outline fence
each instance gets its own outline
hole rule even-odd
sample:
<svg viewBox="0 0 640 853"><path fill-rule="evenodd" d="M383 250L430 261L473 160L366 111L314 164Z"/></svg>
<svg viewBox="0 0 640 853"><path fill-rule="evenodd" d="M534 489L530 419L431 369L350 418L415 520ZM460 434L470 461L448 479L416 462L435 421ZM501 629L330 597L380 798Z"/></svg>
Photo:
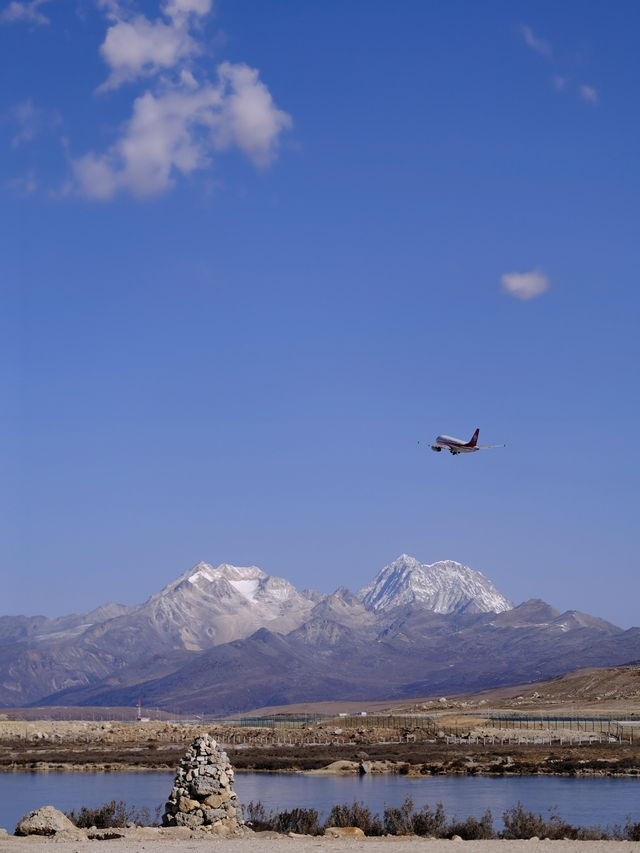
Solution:
<svg viewBox="0 0 640 853"><path fill-rule="evenodd" d="M485 744L532 743L582 744L587 743L632 743L640 722L619 720L608 717L562 716L529 716L513 714L489 714L485 717L475 714L467 718L462 713L454 718L411 715L349 715L334 717L309 716L292 720L284 718L267 718L218 721L217 725L225 725L224 741L233 745L256 743L256 727L262 730L258 738L265 745L327 745L354 744L355 734L372 734L374 730L382 742L411 742L442 739L447 743L481 743ZM471 734L478 729L494 730L491 734Z"/></svg>
<svg viewBox="0 0 640 853"><path fill-rule="evenodd" d="M586 742L581 733L592 732L592 739L608 740L612 742L625 740L632 744L634 735L638 730L640 721L622 720L606 716L560 716L548 715L532 716L512 714L493 714L486 719L489 725L499 730L520 729L532 730L541 729L564 733L565 742L569 742L569 738L577 742Z"/></svg>

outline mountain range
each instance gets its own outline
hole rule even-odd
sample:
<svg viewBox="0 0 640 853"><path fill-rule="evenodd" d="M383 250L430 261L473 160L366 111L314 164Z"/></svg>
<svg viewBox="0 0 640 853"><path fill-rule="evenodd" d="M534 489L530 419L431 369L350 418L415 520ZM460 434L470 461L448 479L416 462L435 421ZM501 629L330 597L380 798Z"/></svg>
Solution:
<svg viewBox="0 0 640 853"><path fill-rule="evenodd" d="M593 616L573 611L562 613L538 599L514 607L483 574L450 560L426 565L404 554L385 567L356 595L344 587L329 595L297 590L288 580L268 575L258 568L199 563L138 606L108 604L89 613L52 619L44 617L0 617L0 705L7 707L34 705L134 705L140 697L144 705L186 712L222 714L301 701L406 698L478 689L551 677L582 666L619 664L640 657L640 628L625 630Z"/></svg>

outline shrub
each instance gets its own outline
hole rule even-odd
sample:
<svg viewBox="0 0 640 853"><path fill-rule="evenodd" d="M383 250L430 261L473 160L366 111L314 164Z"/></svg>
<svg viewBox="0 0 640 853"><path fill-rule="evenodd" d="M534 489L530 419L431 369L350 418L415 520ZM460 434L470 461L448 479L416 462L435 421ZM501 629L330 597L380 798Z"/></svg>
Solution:
<svg viewBox="0 0 640 853"><path fill-rule="evenodd" d="M526 839L536 837L554 840L568 839L573 840L580 839L581 833L587 833L586 828L579 829L564 821L552 810L549 819L545 820L541 815L530 812L525 812L520 801L517 806L506 811L503 816L505 830L501 833L501 837L507 839Z"/></svg>
<svg viewBox="0 0 640 853"><path fill-rule="evenodd" d="M312 835L318 835L321 831L318 810L312 809L293 808L293 810L274 813L266 811L261 801L256 803L252 801L244 809L246 819L255 831L271 830L281 833L293 832L297 834Z"/></svg>
<svg viewBox="0 0 640 853"><path fill-rule="evenodd" d="M384 828L378 815L373 816L369 808L358 802L354 802L351 806L345 804L333 806L325 823L325 826L349 827L351 826L360 828L368 836L379 836L383 834Z"/></svg>
<svg viewBox="0 0 640 853"><path fill-rule="evenodd" d="M256 831L260 831L272 829L273 817L273 813L267 813L261 801L255 803L252 801L243 809L245 819L250 826Z"/></svg>
<svg viewBox="0 0 640 853"><path fill-rule="evenodd" d="M434 812L427 804L418 812L413 815L412 821L414 834L421 836L431 836L441 838L446 836L446 817L442 803L438 803Z"/></svg>
<svg viewBox="0 0 640 853"><path fill-rule="evenodd" d="M479 820L472 816L468 817L465 821L452 821L447 827L446 832L447 838L457 834L464 840L489 840L495 838L495 834L493 830L493 821L491 811L487 810L483 817Z"/></svg>
<svg viewBox="0 0 640 853"><path fill-rule="evenodd" d="M534 837L540 838L545 837L545 830L546 826L544 820L541 815L537 815L532 812L525 812L522 805L519 801L516 806L504 812L503 817L504 829L500 836L505 839L526 839Z"/></svg>
<svg viewBox="0 0 640 853"><path fill-rule="evenodd" d="M383 820L362 803L355 801L351 804L333 805L326 822L321 826L317 810L296 808L290 811L267 813L261 802L250 802L245 808L245 817L255 830L272 830L282 833L290 832L307 835L319 835L326 826L358 827L368 836L380 836L384 834L399 836L416 835L424 837L448 838L458 834L463 840L526 839L534 837L556 840L619 840L640 841L640 822L633 824L629 818L624 829L618 826L604 830L600 826L576 827L562 820L552 809L548 819L539 814L525 811L520 802L503 814L504 830L498 834L494 832L492 815L490 809L479 819L471 816L463 820L452 819L448 823L442 802L433 809L426 805L416 812L411 798L407 798L400 807L385 807ZM80 812L91 816L92 823L76 823L80 826L122 826L137 814L124 804L113 801L92 812L85 808ZM113 813L113 817L123 819L124 823L98 823L95 816L100 811ZM72 812L69 817L76 822Z"/></svg>
<svg viewBox="0 0 640 853"><path fill-rule="evenodd" d="M146 826L158 824L161 805L156 810L155 819L151 818L149 809L145 808L139 810L123 801L112 800L96 808L90 808L83 805L78 812L74 810L65 814L78 828L88 828L95 827L100 829L125 827L129 823Z"/></svg>
<svg viewBox="0 0 640 853"><path fill-rule="evenodd" d="M599 826L587 827L577 827L577 839L583 841L612 840L623 840L622 837L620 827L615 827L611 830L604 830Z"/></svg>
<svg viewBox="0 0 640 853"><path fill-rule="evenodd" d="M414 833L413 822L413 800L408 796L400 808L390 807L386 807L384 811L384 831L390 835L410 835Z"/></svg>
<svg viewBox="0 0 640 853"><path fill-rule="evenodd" d="M632 823L629 818L627 821L624 832L624 839L631 841L640 841L640 822Z"/></svg>
<svg viewBox="0 0 640 853"><path fill-rule="evenodd" d="M274 829L281 833L286 833L291 832L304 835L318 835L322 832L319 822L319 814L317 810L312 808L307 809L299 808L295 808L290 811L279 812L276 816Z"/></svg>

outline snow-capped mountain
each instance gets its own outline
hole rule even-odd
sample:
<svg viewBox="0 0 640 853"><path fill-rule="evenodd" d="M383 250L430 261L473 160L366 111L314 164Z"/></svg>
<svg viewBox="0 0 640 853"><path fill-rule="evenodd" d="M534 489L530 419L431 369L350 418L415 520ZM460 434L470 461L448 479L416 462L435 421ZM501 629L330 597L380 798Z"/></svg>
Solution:
<svg viewBox="0 0 640 853"><path fill-rule="evenodd" d="M48 619L41 617L0 617L0 706L53 705L134 705L139 697L147 704L222 713L287 702L348 698L378 698L431 695L548 677L582 665L611 665L640 657L640 629L625 631L599 619L572 611L560 613L542 601L531 601L514 608L482 574L451 560L427 565L404 554L385 568L356 596L343 587L331 595L298 591L288 580L270 576L255 566L197 564L138 606L107 605L88 614Z"/></svg>
<svg viewBox="0 0 640 853"><path fill-rule="evenodd" d="M189 649L198 650L246 636L263 627L285 634L300 625L315 605L315 601L302 594L286 579L268 575L256 566L239 567L224 563L216 568L201 561L148 600L139 610L166 633L175 636L177 645Z"/></svg>
<svg viewBox="0 0 640 853"><path fill-rule="evenodd" d="M112 675L117 681L124 672L148 679L162 675L180 666L186 657L231 641L245 638L262 628L284 635L304 623L317 602L301 593L286 579L270 576L255 566L239 567L223 564L216 568L206 563L198 563L140 605L129 607L110 605L87 614L50 620L39 617L6 617L0 620L0 705L24 705L47 693L86 687Z"/></svg>
<svg viewBox="0 0 640 853"><path fill-rule="evenodd" d="M512 605L482 574L454 561L447 560L429 564L423 564L407 554L403 554L394 561L383 568L369 584L359 591L358 598L369 608L375 610L388 610L397 606L418 605L434 612L443 614L467 612L494 612L498 613L512 609Z"/></svg>

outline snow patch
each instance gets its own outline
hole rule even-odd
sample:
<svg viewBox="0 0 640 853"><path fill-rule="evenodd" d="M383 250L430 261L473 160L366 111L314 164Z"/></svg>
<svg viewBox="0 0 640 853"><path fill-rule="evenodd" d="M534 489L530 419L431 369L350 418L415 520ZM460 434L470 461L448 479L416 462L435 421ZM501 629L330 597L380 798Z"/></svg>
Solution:
<svg viewBox="0 0 640 853"><path fill-rule="evenodd" d="M198 580L202 578L210 582L215 579L205 570L203 569L196 572L187 579L192 584L197 584Z"/></svg>
<svg viewBox="0 0 640 853"><path fill-rule="evenodd" d="M250 579L248 580L229 580L230 585L235 589L249 601L251 602L255 602L255 595L259 586L259 579Z"/></svg>

